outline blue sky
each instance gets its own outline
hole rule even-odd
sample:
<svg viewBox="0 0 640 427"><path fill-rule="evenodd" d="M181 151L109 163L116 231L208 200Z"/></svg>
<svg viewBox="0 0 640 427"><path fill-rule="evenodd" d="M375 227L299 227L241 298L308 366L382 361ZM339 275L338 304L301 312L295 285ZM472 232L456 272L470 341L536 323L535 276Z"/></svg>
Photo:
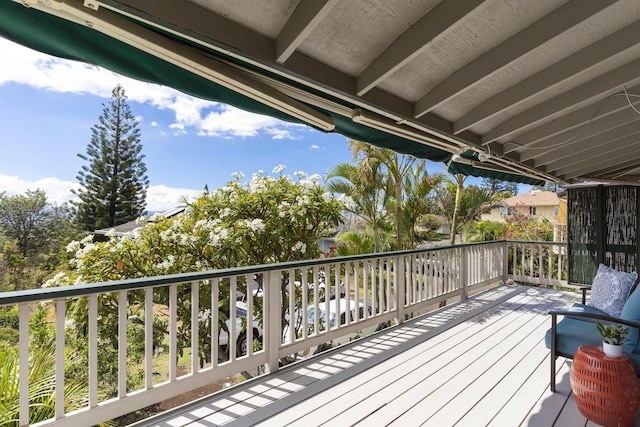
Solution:
<svg viewBox="0 0 640 427"><path fill-rule="evenodd" d="M278 165L285 165L287 174L301 171L323 175L338 163L352 161L345 137L337 134L325 134L306 126L289 124L272 118L245 112L223 104L197 99L168 88L128 79L101 68L56 58L36 52L0 38L0 50L4 54L0 70L0 191L12 195L39 188L45 191L50 202L63 203L73 196L69 190L77 185L76 175L84 163L76 154L85 152L91 136L91 127L97 123L104 103L108 103L113 87L119 83L124 87L133 114L138 117L150 186L147 197L148 211L155 211L169 208L177 204L181 196L190 196L202 190L205 184L211 189L218 188L231 179L234 172L242 172L248 177L261 170L268 174ZM444 165L429 163L429 173L444 172Z"/></svg>

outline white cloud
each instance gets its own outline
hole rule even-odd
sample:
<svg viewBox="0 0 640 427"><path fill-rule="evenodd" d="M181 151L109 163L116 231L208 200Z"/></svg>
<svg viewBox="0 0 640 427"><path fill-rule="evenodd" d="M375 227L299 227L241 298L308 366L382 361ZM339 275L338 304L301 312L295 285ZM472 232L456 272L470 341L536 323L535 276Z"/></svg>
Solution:
<svg viewBox="0 0 640 427"><path fill-rule="evenodd" d="M237 137L251 137L256 136L262 131L274 135L274 139L290 138L290 132L284 127L297 126L295 125L290 125L268 116L259 115L230 106L221 104L217 110L209 112L206 117L202 120L199 127L202 134L209 136L226 137L232 136Z"/></svg>
<svg viewBox="0 0 640 427"><path fill-rule="evenodd" d="M76 197L71 193L71 189L78 189L80 185L74 182L66 181L56 178L46 178L35 181L29 181L23 180L15 176L4 175L0 174L0 193L4 192L9 196L13 195L24 194L28 190L42 189L47 196L47 202L54 204L60 204L68 202ZM165 210L176 206L181 203L181 198L186 198L190 200L201 193L201 190L168 187L164 185L155 185L149 187L147 194L147 210L151 212Z"/></svg>
<svg viewBox="0 0 640 427"><path fill-rule="evenodd" d="M157 127L158 125L159 124L155 121L153 121L149 124L153 127Z"/></svg>
<svg viewBox="0 0 640 427"><path fill-rule="evenodd" d="M147 193L147 210L151 212L158 211L162 211L176 206L182 203L182 199L186 199L191 202L198 195L202 194L202 190L196 190L180 188L174 188L163 185L156 185L154 186L150 186Z"/></svg>
<svg viewBox="0 0 640 427"><path fill-rule="evenodd" d="M75 197L70 190L79 188L79 184L73 182L67 181L52 177L42 179L35 181L29 181L23 180L15 176L4 175L0 174L0 193L4 192L8 195L13 195L24 194L28 189L33 191L38 189L42 190L46 193L48 202L55 204L61 204L67 202Z"/></svg>
<svg viewBox="0 0 640 427"><path fill-rule="evenodd" d="M112 89L119 83L124 87L129 101L149 104L161 110L172 110L175 115L175 122L170 126L181 131L173 134L178 135L189 133L189 128L194 128L195 133L203 136L228 137L254 137L263 132L273 135L274 139L292 138L289 129L293 126L302 126L286 123L270 117L251 113L223 104L192 97L171 88L139 81L118 75L108 70L99 67L52 57L29 49L4 39L0 38L0 50L10 67L0 67L0 85L10 82L28 85L35 88L59 92L94 95L108 99L111 95Z"/></svg>
<svg viewBox="0 0 640 427"><path fill-rule="evenodd" d="M320 150L321 148L321 147L315 144L313 144L309 147L315 150Z"/></svg>

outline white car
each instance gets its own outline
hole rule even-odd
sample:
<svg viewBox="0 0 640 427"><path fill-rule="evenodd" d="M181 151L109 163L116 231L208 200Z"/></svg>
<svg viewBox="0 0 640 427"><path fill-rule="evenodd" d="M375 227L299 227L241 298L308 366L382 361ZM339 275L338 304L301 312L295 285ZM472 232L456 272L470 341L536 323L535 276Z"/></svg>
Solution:
<svg viewBox="0 0 640 427"><path fill-rule="evenodd" d="M236 338L236 356L241 356L247 354L247 346L248 346L246 330L243 329L243 323L246 323L247 311L247 307L245 303L238 301L236 303L236 324L235 328ZM227 331L222 328L219 333L219 346L224 352L228 352L229 339L229 335ZM253 339L262 340L263 335L263 331L258 322L254 318L253 323ZM231 331L231 319L227 318L225 322L228 330Z"/></svg>
<svg viewBox="0 0 640 427"><path fill-rule="evenodd" d="M364 318L366 309L370 315L372 310L365 308L364 303L355 301L351 299L340 298L329 300L329 328L334 327L339 320L339 325L346 325L348 312L350 322ZM368 335L378 330L379 325L373 325L357 331L353 333L347 334L332 340L323 346L315 346L302 353L301 356L310 356L317 353L323 348L329 348L344 344L349 342L356 338ZM318 310L319 330L322 331L327 329L326 302L318 302L317 312ZM312 305L307 308L306 316L307 318L307 327L312 334L313 332L315 323L316 307ZM296 331L302 327L302 317L303 313L298 311L296 314ZM285 342L289 340L289 329L285 326L284 335Z"/></svg>

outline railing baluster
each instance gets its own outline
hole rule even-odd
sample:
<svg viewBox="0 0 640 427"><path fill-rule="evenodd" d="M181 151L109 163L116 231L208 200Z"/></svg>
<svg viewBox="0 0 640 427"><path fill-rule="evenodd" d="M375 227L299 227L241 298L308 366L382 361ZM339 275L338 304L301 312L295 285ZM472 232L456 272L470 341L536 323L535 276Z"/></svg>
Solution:
<svg viewBox="0 0 640 427"><path fill-rule="evenodd" d="M252 284L249 280L249 277L245 275L245 282L247 283L246 302L247 307L246 330L247 356L251 356L253 353L253 292L253 288Z"/></svg>
<svg viewBox="0 0 640 427"><path fill-rule="evenodd" d="M194 281L190 283L191 289L191 373L194 374L199 370L199 306L199 286L198 282Z"/></svg>
<svg viewBox="0 0 640 427"><path fill-rule="evenodd" d="M29 307L27 303L21 303L19 306L19 420L20 426L24 426L29 425Z"/></svg>
<svg viewBox="0 0 640 427"><path fill-rule="evenodd" d="M313 303L314 311L313 309L314 317L314 324L313 335L316 335L320 333L319 320L319 312L320 308L319 299L319 280L320 276L319 271L319 267L314 265L314 299ZM307 313L302 313L303 317Z"/></svg>
<svg viewBox="0 0 640 427"><path fill-rule="evenodd" d="M168 363L169 367L169 382L175 382L177 375L177 292L178 284L174 283L169 286L169 359Z"/></svg>
<svg viewBox="0 0 640 427"><path fill-rule="evenodd" d="M89 407L94 409L98 404L98 294L89 294L88 308L89 306L88 319L88 360L89 382Z"/></svg>
<svg viewBox="0 0 640 427"><path fill-rule="evenodd" d="M123 399L127 393L127 314L127 291L118 291L118 398Z"/></svg>
<svg viewBox="0 0 640 427"><path fill-rule="evenodd" d="M324 293L324 306L325 320L324 331L325 333L331 329L330 312L330 277L330 264L323 264L324 271L325 286ZM339 319L336 319L336 324L339 324Z"/></svg>
<svg viewBox="0 0 640 427"><path fill-rule="evenodd" d="M55 340L56 344L55 359L55 391L56 395L55 410L55 418L58 419L64 416L65 393L64 388L65 381L64 377L65 343L65 331L66 309L65 299L58 299L55 301L56 311L56 327Z"/></svg>
<svg viewBox="0 0 640 427"><path fill-rule="evenodd" d="M307 316L309 299L308 290L309 287L308 272L307 268L304 267L302 277L302 299L300 308L298 313L295 311L295 307L293 308L294 312L290 312L290 329L292 335L297 324L298 320L298 315L300 316L300 320L302 336L302 339L307 339L309 334L308 327L308 320ZM293 339L290 340L293 342Z"/></svg>
<svg viewBox="0 0 640 427"><path fill-rule="evenodd" d="M145 367L144 371L145 375L145 389L151 389L153 386L153 332L154 328L153 319L153 300L154 288L146 288L144 295L144 309L145 341L145 354L144 358L145 362Z"/></svg>
<svg viewBox="0 0 640 427"><path fill-rule="evenodd" d="M290 295L288 307L289 311L289 321L290 325L288 333L289 335L289 342L293 343L296 339L296 326L297 328L296 319L295 300L294 296L296 291L295 276L295 269L289 269L287 273L288 275L288 283L287 287Z"/></svg>
<svg viewBox="0 0 640 427"><path fill-rule="evenodd" d="M229 326L227 344L227 349L229 356L229 360L233 361L236 359L237 351L237 344L236 340L237 334L237 317L236 306L237 284L237 276L232 276L230 279L230 294L229 302L230 300L229 315Z"/></svg>
<svg viewBox="0 0 640 427"><path fill-rule="evenodd" d="M219 327L218 329L219 321L219 283L220 279L216 278L210 281L211 288L211 315L210 323L211 337L211 365L213 369L218 366L219 342Z"/></svg>

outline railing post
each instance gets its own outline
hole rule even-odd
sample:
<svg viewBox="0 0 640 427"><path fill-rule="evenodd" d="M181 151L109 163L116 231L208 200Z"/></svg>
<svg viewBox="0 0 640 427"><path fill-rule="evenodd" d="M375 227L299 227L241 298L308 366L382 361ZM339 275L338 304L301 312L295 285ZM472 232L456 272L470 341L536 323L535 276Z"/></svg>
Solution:
<svg viewBox="0 0 640 427"><path fill-rule="evenodd" d="M402 324L404 320L404 311L406 287L406 281L404 256L400 255L394 256L394 281L396 293L395 303L397 316L395 320L397 324Z"/></svg>
<svg viewBox="0 0 640 427"><path fill-rule="evenodd" d="M508 264L509 256L509 242L505 240L505 241L502 242L503 260L502 265L502 280L503 284L507 282L508 276L509 262Z"/></svg>
<svg viewBox="0 0 640 427"><path fill-rule="evenodd" d="M460 255L460 278L462 285L462 293L461 300L463 301L468 298L468 289L469 285L468 280L468 270L469 266L467 253L470 249L468 247L459 248L461 252Z"/></svg>
<svg viewBox="0 0 640 427"><path fill-rule="evenodd" d="M277 372L279 365L279 350L281 343L282 334L281 315L280 309L282 304L280 300L280 280L281 274L280 270L273 270L268 273L267 285L264 290L264 310L265 336L263 342L267 358L267 363L266 370L268 373Z"/></svg>

